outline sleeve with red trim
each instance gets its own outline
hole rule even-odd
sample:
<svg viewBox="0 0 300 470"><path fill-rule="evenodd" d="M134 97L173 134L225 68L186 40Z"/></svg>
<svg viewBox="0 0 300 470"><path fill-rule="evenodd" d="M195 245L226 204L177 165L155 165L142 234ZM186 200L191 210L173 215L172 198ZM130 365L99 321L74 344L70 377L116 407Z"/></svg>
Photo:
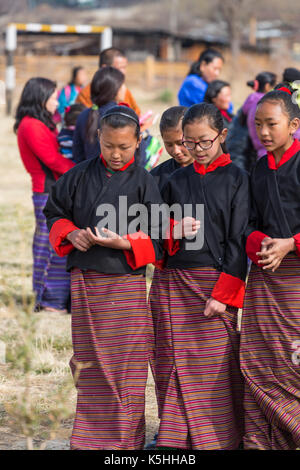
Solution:
<svg viewBox="0 0 300 470"><path fill-rule="evenodd" d="M293 237L295 241L296 247L296 252L299 258L300 256L300 233L297 234L293 236Z"/></svg>
<svg viewBox="0 0 300 470"><path fill-rule="evenodd" d="M145 173L146 181L140 202L147 208L147 212L144 216L143 223L142 221L140 227L148 227L143 230L139 230L135 233L131 233L124 236L131 243L131 250L125 250L123 251L129 266L133 269L137 269L150 263L155 263L161 260L163 256L163 236L166 220L168 220L165 206L163 203L159 189L153 177L150 173ZM152 210L155 206L159 209L160 207L162 217L155 217Z"/></svg>
<svg viewBox="0 0 300 470"><path fill-rule="evenodd" d="M67 235L71 232L79 229L70 220L66 219L58 219L52 226L49 236L49 240L53 248L58 255L62 257L70 253L74 248L74 247L70 241L66 240Z"/></svg>
<svg viewBox="0 0 300 470"><path fill-rule="evenodd" d="M212 292L212 297L225 304L235 307L242 308L245 290L245 282L247 271L247 257L245 247L245 232L248 225L250 210L249 180L247 175L243 174L236 189L234 196L231 202L231 212L228 216L230 221L229 232L225 244L224 259L222 265L222 271L216 284Z"/></svg>
<svg viewBox="0 0 300 470"><path fill-rule="evenodd" d="M36 119L30 119L25 124L23 130L26 134L28 144L33 152L37 157L41 161L49 168L60 176L76 165L70 160L65 158L59 153L57 141L45 124Z"/></svg>
<svg viewBox="0 0 300 470"><path fill-rule="evenodd" d="M218 281L215 285L211 295L213 298L225 304L233 306L239 308L243 308L243 303L245 291L245 282L238 278L222 272L219 277Z"/></svg>
<svg viewBox="0 0 300 470"><path fill-rule="evenodd" d="M255 264L259 266L258 262L260 258L255 254L261 250L261 244L264 239L268 236L262 232L258 231L254 231L247 237L246 246L246 252L248 256Z"/></svg>
<svg viewBox="0 0 300 470"><path fill-rule="evenodd" d="M156 260L156 255L152 241L150 237L146 234L140 231L134 234L128 234L123 237L131 243L131 250L123 250L128 264L134 270L151 263L154 263Z"/></svg>

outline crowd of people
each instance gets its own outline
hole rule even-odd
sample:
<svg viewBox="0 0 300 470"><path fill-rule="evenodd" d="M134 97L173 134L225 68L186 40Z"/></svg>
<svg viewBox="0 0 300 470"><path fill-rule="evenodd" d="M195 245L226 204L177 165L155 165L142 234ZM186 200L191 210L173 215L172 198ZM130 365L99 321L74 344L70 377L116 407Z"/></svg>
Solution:
<svg viewBox="0 0 300 470"><path fill-rule="evenodd" d="M205 50L191 68L178 93L179 104L164 110L160 120L160 134L169 159L159 164L162 147L150 133L151 120L144 119L126 83L127 58L122 51L111 47L100 54L99 67L89 85L84 67L73 68L71 82L58 93L56 83L46 78L32 78L25 84L16 113L15 129L22 161L31 178L36 226L33 241L33 288L36 298L35 311L71 313L73 350L70 365L78 391L76 413L71 439L71 449L143 450L145 442L145 391L149 363L154 377L158 408L159 428L152 445L159 449L233 450L238 449L284 450L300 448L300 141L300 111L297 86L300 70L286 68L280 81L273 72L261 72L247 84L254 90L234 115L230 83L219 79L224 61L222 54L214 49ZM148 298L146 286L146 267L151 264L155 266ZM242 309L241 326L238 320L238 309ZM145 217L136 217L135 206ZM153 207L162 210L158 217Z"/></svg>

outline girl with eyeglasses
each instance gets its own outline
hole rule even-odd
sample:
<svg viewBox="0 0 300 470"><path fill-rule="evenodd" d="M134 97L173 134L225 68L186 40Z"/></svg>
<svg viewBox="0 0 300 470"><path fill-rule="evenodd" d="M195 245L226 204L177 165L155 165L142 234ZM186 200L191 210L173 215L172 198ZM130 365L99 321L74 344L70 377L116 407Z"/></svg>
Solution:
<svg viewBox="0 0 300 470"><path fill-rule="evenodd" d="M190 107L183 117L183 143L195 160L192 165L177 170L171 175L162 192L164 201L170 206L176 202L183 208L187 203L192 208L190 215L170 222L171 237L167 242L169 255L165 269L160 274L160 293L157 308L152 304L155 332L155 374L161 422L156 447L206 450L219 449L237 449L243 437L243 383L239 365L239 334L237 328L237 310L243 306L247 265L244 240L244 233L248 223L249 207L248 176L231 162L230 155L224 152L224 147L227 131L224 127L221 113L214 105L203 103ZM203 231L204 240L202 246L195 248L191 244L199 233L199 229ZM204 222L197 220L196 211L202 204L204 208Z"/></svg>

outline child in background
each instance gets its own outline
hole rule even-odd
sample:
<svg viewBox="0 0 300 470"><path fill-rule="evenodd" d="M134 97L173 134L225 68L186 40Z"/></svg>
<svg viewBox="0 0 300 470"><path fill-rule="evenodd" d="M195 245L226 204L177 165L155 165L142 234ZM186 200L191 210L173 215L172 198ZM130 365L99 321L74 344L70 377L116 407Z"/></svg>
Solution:
<svg viewBox="0 0 300 470"><path fill-rule="evenodd" d="M241 369L245 379L245 432L244 443L245 449L270 450L292 450L300 447L300 347L300 152L300 143L292 137L300 122L300 111L298 105L292 101L293 89L286 85L266 94L258 103L255 119L257 135L268 153L258 161L251 175L251 183L253 206L247 234L246 250L252 264L247 285L241 327Z"/></svg>
<svg viewBox="0 0 300 470"><path fill-rule="evenodd" d="M183 106L175 106L166 110L162 115L160 123L160 131L167 153L173 158L171 158L155 167L150 172L157 182L157 183L161 191L169 176L176 170L189 165L194 161L194 160L182 143L182 139L183 135L182 130L182 121L184 114L188 108Z"/></svg>
<svg viewBox="0 0 300 470"><path fill-rule="evenodd" d="M229 128L232 122L233 117L234 117L233 113L229 111L230 106L231 102L231 88L229 83L221 80L215 80L208 84L204 98L204 102L214 104L220 111L223 117L224 123L224 127Z"/></svg>
<svg viewBox="0 0 300 470"><path fill-rule="evenodd" d="M64 125L57 137L60 148L60 152L65 158L72 159L73 155L73 137L77 119L81 112L85 110L85 106L81 104L74 104L69 106L65 109L64 120Z"/></svg>
<svg viewBox="0 0 300 470"><path fill-rule="evenodd" d="M251 80L247 82L247 85L255 90L247 98L244 103L242 107L243 113L246 117L249 135L251 139L253 145L257 153L257 158L264 156L266 152L266 150L257 135L255 124L255 117L256 107L259 100L263 97L265 93L269 92L275 86L276 82L276 75L271 72L261 72L256 76L255 80Z"/></svg>

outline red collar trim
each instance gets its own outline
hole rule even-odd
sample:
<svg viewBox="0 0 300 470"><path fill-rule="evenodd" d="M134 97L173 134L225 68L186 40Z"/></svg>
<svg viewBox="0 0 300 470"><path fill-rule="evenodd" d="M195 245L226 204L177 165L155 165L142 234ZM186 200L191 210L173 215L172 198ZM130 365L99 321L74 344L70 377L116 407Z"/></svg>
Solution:
<svg viewBox="0 0 300 470"><path fill-rule="evenodd" d="M135 162L135 157L133 156L131 160L124 165L123 167L118 170L115 171L125 171L129 166ZM107 163L103 157L102 153L100 156L100 157L105 167L106 169L107 167Z"/></svg>
<svg viewBox="0 0 300 470"><path fill-rule="evenodd" d="M222 115L223 116L230 122L232 121L232 117L229 115L227 111L223 109L219 109Z"/></svg>
<svg viewBox="0 0 300 470"><path fill-rule="evenodd" d="M202 175L204 175L209 172L213 172L216 168L225 166L232 162L230 158L230 154L223 154L220 156L206 168L205 168L203 164L200 164L196 161L193 162L194 168L196 172Z"/></svg>
<svg viewBox="0 0 300 470"><path fill-rule="evenodd" d="M269 169L276 170L285 163L291 158L298 152L300 151L300 144L299 140L295 139L293 143L290 147L283 155L278 165L276 165L275 160L273 153L269 152L267 152L268 163Z"/></svg>

